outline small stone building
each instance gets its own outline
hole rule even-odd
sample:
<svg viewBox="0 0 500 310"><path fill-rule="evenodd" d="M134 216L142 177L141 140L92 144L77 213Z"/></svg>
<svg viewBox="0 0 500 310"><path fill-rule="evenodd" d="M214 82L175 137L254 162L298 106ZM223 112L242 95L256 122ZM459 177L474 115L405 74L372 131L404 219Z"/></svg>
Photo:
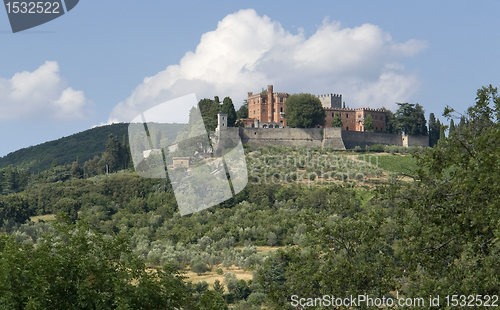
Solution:
<svg viewBox="0 0 500 310"><path fill-rule="evenodd" d="M173 167L176 168L189 168L189 167L191 164L191 158L189 157L173 157Z"/></svg>

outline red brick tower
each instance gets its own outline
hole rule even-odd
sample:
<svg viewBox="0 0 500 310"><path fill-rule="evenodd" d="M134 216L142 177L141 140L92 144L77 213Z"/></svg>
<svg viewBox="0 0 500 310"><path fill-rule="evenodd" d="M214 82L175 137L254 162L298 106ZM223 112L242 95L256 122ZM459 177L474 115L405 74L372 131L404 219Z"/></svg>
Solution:
<svg viewBox="0 0 500 310"><path fill-rule="evenodd" d="M274 122L273 115L274 115L274 111L273 92L273 85L268 85L268 89L267 93L268 99L267 97L268 107L268 122Z"/></svg>

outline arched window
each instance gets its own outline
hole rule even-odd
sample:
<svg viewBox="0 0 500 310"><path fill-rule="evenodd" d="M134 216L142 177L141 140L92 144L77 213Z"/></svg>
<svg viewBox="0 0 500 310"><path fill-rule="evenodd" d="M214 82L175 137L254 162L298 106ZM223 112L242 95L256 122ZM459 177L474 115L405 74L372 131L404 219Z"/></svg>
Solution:
<svg viewBox="0 0 500 310"><path fill-rule="evenodd" d="M349 127L346 127L346 130L349 130Z"/></svg>
<svg viewBox="0 0 500 310"><path fill-rule="evenodd" d="M269 128L273 128L273 125L271 124L270 123Z"/></svg>

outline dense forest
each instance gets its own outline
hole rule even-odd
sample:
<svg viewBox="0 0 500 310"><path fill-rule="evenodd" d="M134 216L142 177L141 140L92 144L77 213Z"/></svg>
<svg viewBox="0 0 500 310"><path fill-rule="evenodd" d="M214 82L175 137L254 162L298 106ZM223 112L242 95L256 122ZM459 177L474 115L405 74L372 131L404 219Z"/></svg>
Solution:
<svg viewBox="0 0 500 310"><path fill-rule="evenodd" d="M379 308L411 307L452 309L461 306L498 305L500 254L499 233L500 213L498 196L500 140L499 132L500 99L492 85L478 89L476 103L461 115L448 106L443 116L461 122L446 135L442 133L432 148L409 148L377 145L364 149L341 151L322 149L269 146L256 149L245 147L249 179L247 187L231 199L209 209L181 217L169 179L148 179L137 176L130 163L127 141L109 133L100 153L80 164L75 158L65 163L53 162L44 170L32 174L24 165L0 169L0 308L5 309L285 309L369 308L373 305L361 302L332 306L331 296L345 298L362 296L384 302ZM439 296L438 306L430 301Z"/></svg>

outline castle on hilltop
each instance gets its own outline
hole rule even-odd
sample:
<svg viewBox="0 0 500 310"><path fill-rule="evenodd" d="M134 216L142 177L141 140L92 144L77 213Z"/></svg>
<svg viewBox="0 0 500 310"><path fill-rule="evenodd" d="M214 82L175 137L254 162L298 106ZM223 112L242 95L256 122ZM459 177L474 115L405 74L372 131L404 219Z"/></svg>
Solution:
<svg viewBox="0 0 500 310"><path fill-rule="evenodd" d="M408 135L394 134L386 132L386 122L385 111L380 109L361 108L355 109L346 108L341 94L335 94L319 95L318 97L326 114L326 123L324 128L291 128L287 127L285 110L288 93L273 93L273 86L269 85L267 90L258 94L248 93L248 101L249 118L239 120L245 124L244 128L238 127L228 127L227 120L227 114L218 114L218 125L216 130L211 136L215 150L221 151L234 146L241 142L253 148L268 145L282 145L296 147L316 147L340 150L350 149L378 144L405 146L429 146L429 135ZM374 132L365 132L364 121L367 115L372 115ZM339 113L344 127L331 127L331 121Z"/></svg>
<svg viewBox="0 0 500 310"><path fill-rule="evenodd" d="M249 117L241 120L245 125L245 127L254 128L283 128L287 126L285 111L286 101L290 94L286 93L273 93L273 85L268 85L268 89L258 94L253 94L253 92L248 92L248 96L247 100ZM317 96L321 103L326 114L325 127L331 127L332 120L339 114L343 125L341 130L365 132L364 120L367 115L371 115L374 123L373 127L374 131L386 131L386 125L385 112L380 109L361 108L355 109L345 108L345 102L342 102L342 94L328 94Z"/></svg>

